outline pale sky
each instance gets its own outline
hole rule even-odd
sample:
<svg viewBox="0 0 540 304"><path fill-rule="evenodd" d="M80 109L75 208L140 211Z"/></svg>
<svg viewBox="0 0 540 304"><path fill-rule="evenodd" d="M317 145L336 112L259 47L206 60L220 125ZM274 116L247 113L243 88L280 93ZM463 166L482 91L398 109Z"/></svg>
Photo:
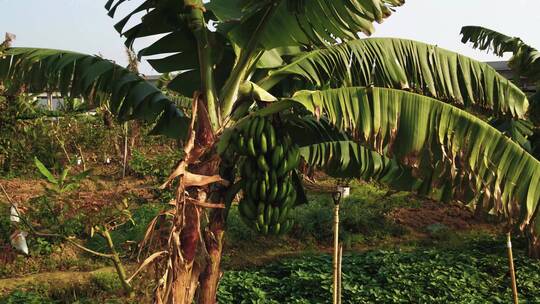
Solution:
<svg viewBox="0 0 540 304"><path fill-rule="evenodd" d="M499 58L486 53L473 50L469 47L461 44L459 32L462 25L480 25L500 31L508 35L521 37L528 44L540 48L540 34L536 32L540 19L540 0L406 0L406 4L382 24L376 26L377 30L374 36L407 38L437 45L483 61L500 60ZM72 50L92 54L100 54L123 65L127 62L123 46L123 41L113 28L115 22L107 16L104 8L105 0L0 0L0 36L6 31L18 35L14 46L25 47L39 47ZM118 12L123 13L142 1L133 0ZM148 74L155 73L148 64L142 63L141 72ZM144 47L144 42L135 46Z"/></svg>

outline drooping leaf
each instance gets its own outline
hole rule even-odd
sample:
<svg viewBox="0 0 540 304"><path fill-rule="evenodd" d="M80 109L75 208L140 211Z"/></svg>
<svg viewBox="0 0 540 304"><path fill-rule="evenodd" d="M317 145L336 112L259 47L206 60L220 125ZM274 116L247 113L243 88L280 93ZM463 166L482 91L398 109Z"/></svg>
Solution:
<svg viewBox="0 0 540 304"><path fill-rule="evenodd" d="M314 115L324 115L331 124L344 131L349 130L360 143L389 157L397 159L401 164L414 169L421 179L427 171L432 177L431 184L445 183L444 195L478 204L494 212L505 215L510 219L518 220L522 228L535 229L535 223L538 223L538 204L540 200L540 163L518 145L482 120L464 111L446 103L424 96L395 89L350 87L313 92L309 91L300 92L290 99L302 105Z"/></svg>
<svg viewBox="0 0 540 304"><path fill-rule="evenodd" d="M540 52L535 48L525 43L518 37L510 37L496 31L486 28L478 26L466 26L461 29L462 43L467 43L471 42L476 49L491 51L498 56L503 56L504 53L512 53L513 57L509 61L509 65L516 74L526 78L531 81L536 81L540 80Z"/></svg>
<svg viewBox="0 0 540 304"><path fill-rule="evenodd" d="M508 114L522 118L527 111L529 103L526 96L519 88L499 74L489 65L438 47L410 40L391 38L367 38L369 39L354 40L305 53L289 64L273 71L258 84L267 90L288 75L301 75L319 87L326 86L334 87L351 86L372 86L409 90L441 100L457 104L461 107L492 111L498 114Z"/></svg>
<svg viewBox="0 0 540 304"><path fill-rule="evenodd" d="M523 44L523 41L517 37L510 37L498 32L479 26L465 26L461 28L462 43L472 42L475 49L485 50L493 52L496 56L502 57L505 53L509 52L513 53L518 51Z"/></svg>
<svg viewBox="0 0 540 304"><path fill-rule="evenodd" d="M55 185L58 184L58 181L54 176L45 166L37 157L34 157L34 161L35 165L38 170L42 175L44 177L51 183Z"/></svg>
<svg viewBox="0 0 540 304"><path fill-rule="evenodd" d="M186 136L190 119L169 100L161 91L138 75L108 60L95 56L65 51L45 49L11 48L7 51L5 56L0 59L0 65L3 69L0 74L4 76L0 80L8 86L18 87L24 85L29 92L43 92L58 91L67 98L82 97L86 99L88 108L96 107L101 103L107 102L111 111L122 121L134 119L139 119L152 122L157 121L152 133L177 138L182 138Z"/></svg>
<svg viewBox="0 0 540 304"><path fill-rule="evenodd" d="M414 176L412 169L402 165L394 158L390 158L371 150L361 145L347 134L332 126L323 118L318 120L312 116L304 116L296 118L292 115L285 120L285 125L295 143L299 145L302 157L311 166L317 167L331 176L341 178L358 178L383 183L397 190L413 191L423 195L430 195L438 190L423 185L423 181Z"/></svg>
<svg viewBox="0 0 540 304"><path fill-rule="evenodd" d="M273 10L272 6L277 5L271 16L266 23L259 39L260 44L267 50L285 46L311 45L316 44L321 45L334 43L338 38L344 40L357 38L359 31L369 35L374 31L373 22L381 22L391 15L393 8L400 6L405 2L401 0L371 0L367 1L351 0L335 0L331 1L323 0L286 0L282 1L268 0L212 0L204 6L215 14L219 20L218 29L228 34L235 43L241 46L246 46L254 31L269 11Z"/></svg>
<svg viewBox="0 0 540 304"><path fill-rule="evenodd" d="M161 58L148 60L149 64L160 73L179 71L195 70L195 74L198 75L198 58L196 41L188 25L189 11L182 1L172 0L155 1L151 0L139 0L140 5L123 17L116 23L115 28L125 39L125 44L128 48L132 48L135 41L142 38L157 35L163 36L138 52L139 59L143 57L161 55ZM178 78L170 88L187 96L191 96L193 92L192 88L200 89L200 79L196 76L186 82ZM117 13L117 8L125 2L125 0L114 0L108 2L105 7L111 17L115 17ZM127 27L134 19L137 23L131 27ZM182 76L181 72L178 77Z"/></svg>
<svg viewBox="0 0 540 304"><path fill-rule="evenodd" d="M534 127L533 123L527 120L517 119L495 119L490 121L491 126L492 125L502 133L506 135L522 147L522 148L530 153L532 149L531 143L529 139L534 133Z"/></svg>

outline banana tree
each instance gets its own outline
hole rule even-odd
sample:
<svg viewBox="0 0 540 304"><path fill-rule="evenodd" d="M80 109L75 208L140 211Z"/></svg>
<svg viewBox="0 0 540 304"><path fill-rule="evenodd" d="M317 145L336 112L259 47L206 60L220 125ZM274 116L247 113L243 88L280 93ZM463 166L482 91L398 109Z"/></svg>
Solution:
<svg viewBox="0 0 540 304"><path fill-rule="evenodd" d="M372 34L374 22L383 22L403 0L337 0L287 1L271 0L154 1L146 0L114 25L130 49L138 38L160 35L159 39L138 52L139 58L153 57L147 61L160 73L174 73L175 77L168 84L168 89L192 98L192 111L188 114L181 110L164 94L140 76L103 58L65 51L42 49L8 48L0 57L0 79L8 86L24 85L30 92L54 89L71 96L84 96L93 106L105 101L120 120L138 119L155 122L152 133L183 139L185 156L163 186L177 188L173 207L150 223L144 245L162 242L161 252L151 255L141 266L160 261L160 274L154 297L158 303L215 303L227 213L237 192L242 193L238 208L247 225L264 234L286 232L292 225L287 211L307 201L296 169L300 156L310 165L317 166L336 176L375 179L395 187L421 192L446 200L453 199L485 207L506 216L524 229L537 230L537 209L540 196L540 163L516 144L474 114L501 117L526 117L529 103L525 94L487 65L449 51L418 42L400 39L359 39L359 33ZM125 0L109 0L105 6L113 18ZM154 233L158 226L171 228L163 240ZM157 225L166 220L169 225Z"/></svg>

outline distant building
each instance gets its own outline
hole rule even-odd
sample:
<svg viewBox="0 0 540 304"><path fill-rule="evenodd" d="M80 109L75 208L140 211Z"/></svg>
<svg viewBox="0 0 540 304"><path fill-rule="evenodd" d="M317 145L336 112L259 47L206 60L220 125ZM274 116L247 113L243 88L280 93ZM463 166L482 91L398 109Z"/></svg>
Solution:
<svg viewBox="0 0 540 304"><path fill-rule="evenodd" d="M526 83L528 82L524 79L520 79L519 81L514 80L515 76L513 72L509 66L507 61L493 61L489 62L485 62L492 67L500 74L506 78L518 83L519 86L523 91L528 92L534 92L536 91L536 87L534 83Z"/></svg>

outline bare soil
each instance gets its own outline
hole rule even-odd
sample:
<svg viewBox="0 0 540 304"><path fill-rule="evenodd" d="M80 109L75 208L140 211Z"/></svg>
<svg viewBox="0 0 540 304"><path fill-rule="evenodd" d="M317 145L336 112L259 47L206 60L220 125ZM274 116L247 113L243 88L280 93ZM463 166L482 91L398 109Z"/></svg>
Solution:
<svg viewBox="0 0 540 304"><path fill-rule="evenodd" d="M427 227L434 224L441 224L453 230L460 231L474 230L491 231L495 230L496 226L482 218L476 217L473 211L465 206L455 203L448 203L448 204L429 201L424 201L420 207L414 208L397 208L391 211L388 216L396 222L414 232L420 233L425 232Z"/></svg>

